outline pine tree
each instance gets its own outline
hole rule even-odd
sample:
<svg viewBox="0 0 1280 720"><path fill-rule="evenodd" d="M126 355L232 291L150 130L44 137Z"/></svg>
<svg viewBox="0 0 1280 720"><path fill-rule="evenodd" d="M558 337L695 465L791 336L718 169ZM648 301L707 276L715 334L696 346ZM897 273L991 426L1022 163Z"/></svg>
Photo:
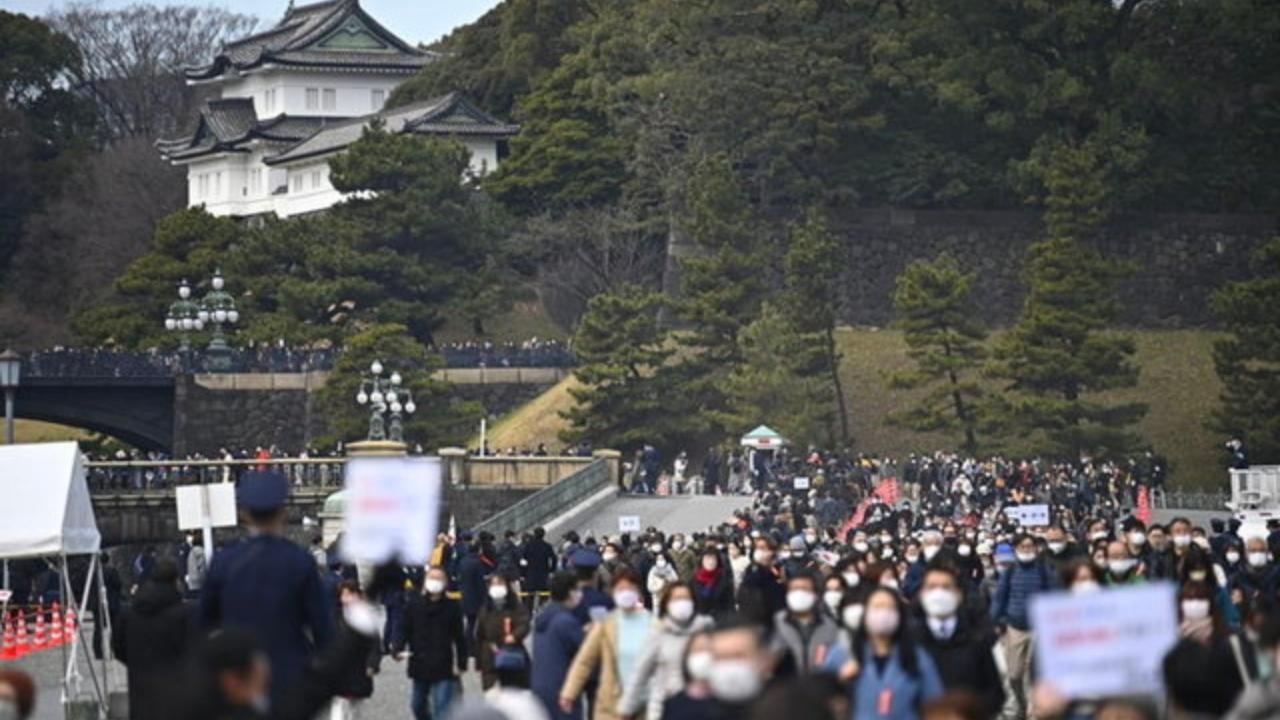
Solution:
<svg viewBox="0 0 1280 720"><path fill-rule="evenodd" d="M660 295L634 286L624 286L612 292L596 296L590 301L574 336L574 351L580 363L573 373L581 385L569 390L576 404L562 415L571 425L562 438L569 442L588 441L597 446L629 447L645 442L669 449L684 433L691 418L681 395L671 389L672 374L667 362L672 354L668 334L657 322L657 313L665 301Z"/></svg>
<svg viewBox="0 0 1280 720"><path fill-rule="evenodd" d="M919 260L910 264L897 279L893 297L897 323L902 330L914 368L890 375L890 386L900 388L930 388L914 407L889 416L889 423L921 432L956 431L962 432L964 449L971 454L978 452L978 411L985 393L974 376L986 357L986 331L976 318L971 296L973 273L964 273L953 257L944 253L931 261Z"/></svg>
<svg viewBox="0 0 1280 720"><path fill-rule="evenodd" d="M1213 414L1210 426L1220 431L1243 439L1248 446L1251 462L1280 463L1280 238L1275 238L1257 254L1258 276L1248 280L1229 284L1213 295L1212 306L1230 335L1215 344L1213 353L1216 370L1222 381L1222 407Z"/></svg>
<svg viewBox="0 0 1280 720"><path fill-rule="evenodd" d="M824 214L818 208L809 208L802 221L793 230L784 262L785 272L784 306L786 314L802 341L797 351L802 374L824 379L834 395L823 400L829 405L834 398L839 428L828 433L828 440L839 446L850 439L848 413L839 372L841 357L836 341L835 331L838 320L841 246L830 232Z"/></svg>
<svg viewBox="0 0 1280 720"><path fill-rule="evenodd" d="M1122 269L1084 244L1105 216L1096 210L1108 182L1096 145L1064 142L1053 151L1045 172L1047 238L1030 246L1023 275L1027 290L1022 313L1015 327L1002 339L995 373L1009 382L998 405L1011 430L1024 435L1038 432L1042 450L1056 457L1103 456L1128 452L1141 441L1129 427L1146 413L1145 403L1107 402L1097 393L1136 386L1139 369L1132 363L1136 345L1131 337L1108 330L1118 311L1113 287Z"/></svg>
<svg viewBox="0 0 1280 720"><path fill-rule="evenodd" d="M742 362L730 371L723 382L727 399L727 410L714 416L729 433L743 433L762 423L768 423L796 445L826 445L830 440L830 429L834 419L833 387L830 375L811 372L805 365L805 359L812 344L812 337L800 332L792 318L774 305L765 303L758 318L743 328L738 337Z"/></svg>

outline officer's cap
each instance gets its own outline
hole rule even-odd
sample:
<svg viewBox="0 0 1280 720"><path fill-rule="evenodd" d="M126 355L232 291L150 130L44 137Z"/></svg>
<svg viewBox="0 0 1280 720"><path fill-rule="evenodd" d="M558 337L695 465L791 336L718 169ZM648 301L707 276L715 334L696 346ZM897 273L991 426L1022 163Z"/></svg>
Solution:
<svg viewBox="0 0 1280 720"><path fill-rule="evenodd" d="M600 554L596 551L583 548L575 551L570 555L569 560L570 564L576 568L593 569L599 567L602 561Z"/></svg>
<svg viewBox="0 0 1280 720"><path fill-rule="evenodd" d="M237 493L237 502L243 508L252 512L267 512L279 509L285 505L288 494L288 482L281 473L269 471L251 471L242 476Z"/></svg>

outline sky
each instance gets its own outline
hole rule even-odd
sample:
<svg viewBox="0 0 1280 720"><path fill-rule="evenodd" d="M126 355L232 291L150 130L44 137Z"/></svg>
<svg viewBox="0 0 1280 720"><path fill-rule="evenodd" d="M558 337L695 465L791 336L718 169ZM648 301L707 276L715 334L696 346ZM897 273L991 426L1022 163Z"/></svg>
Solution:
<svg viewBox="0 0 1280 720"><path fill-rule="evenodd" d="M381 23L411 44L436 40L454 28L479 18L485 11L498 4L499 0L362 0L361 6ZM212 5L259 17L261 27L270 26L280 19L288 5L288 0L141 0L164 5ZM65 5L68 0L0 0L0 9L41 16L51 9ZM127 6L140 0L95 0L100 6L110 8ZM307 4L308 0L299 0L297 4Z"/></svg>

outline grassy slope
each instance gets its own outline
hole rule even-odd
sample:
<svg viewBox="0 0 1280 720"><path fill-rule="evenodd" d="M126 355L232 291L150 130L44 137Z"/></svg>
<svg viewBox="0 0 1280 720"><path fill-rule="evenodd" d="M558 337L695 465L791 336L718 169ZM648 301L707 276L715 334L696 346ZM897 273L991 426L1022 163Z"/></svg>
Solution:
<svg viewBox="0 0 1280 720"><path fill-rule="evenodd" d="M35 443L72 440L84 440L90 437L91 433L81 429L57 424L31 420L18 419L15 423L15 438L18 443Z"/></svg>
<svg viewBox="0 0 1280 720"><path fill-rule="evenodd" d="M1145 331L1135 333L1142 372L1139 387L1124 394L1149 403L1150 410L1139 429L1170 462L1175 483L1190 485L1210 485L1222 482L1218 450L1222 440L1202 426L1208 411L1216 405L1220 385L1213 369L1210 350L1215 335L1200 331ZM844 356L843 373L851 414L852 431L858 448L896 454L954 447L956 440L943 437L922 435L884 426L884 416L911 403L912 392L887 389L882 377L906 361L905 345L899 332L883 330L844 330L839 335ZM557 432L565 426L556 413L570 404L566 381L505 417L490 434L493 447L531 447L542 441L555 448L559 443Z"/></svg>

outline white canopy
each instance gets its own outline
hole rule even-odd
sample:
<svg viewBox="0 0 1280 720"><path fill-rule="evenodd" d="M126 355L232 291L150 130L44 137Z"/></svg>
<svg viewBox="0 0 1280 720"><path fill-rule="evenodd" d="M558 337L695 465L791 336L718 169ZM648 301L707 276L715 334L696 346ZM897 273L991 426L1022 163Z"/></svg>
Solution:
<svg viewBox="0 0 1280 720"><path fill-rule="evenodd" d="M49 443L0 446L0 559L48 556L94 554L100 550L101 540L87 487L81 453L76 442Z"/></svg>
<svg viewBox="0 0 1280 720"><path fill-rule="evenodd" d="M765 450L777 449L787 444L786 439L772 429L765 425L760 425L749 433L743 436L740 443L742 446Z"/></svg>

